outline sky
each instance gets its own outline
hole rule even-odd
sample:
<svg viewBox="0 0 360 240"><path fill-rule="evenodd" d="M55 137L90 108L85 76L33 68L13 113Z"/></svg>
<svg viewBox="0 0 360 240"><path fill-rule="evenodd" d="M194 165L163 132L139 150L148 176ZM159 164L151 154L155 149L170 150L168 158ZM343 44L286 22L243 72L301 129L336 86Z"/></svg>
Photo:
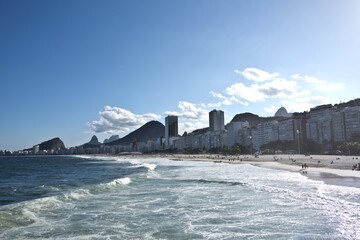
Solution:
<svg viewBox="0 0 360 240"><path fill-rule="evenodd" d="M208 126L208 112L214 109L222 109L225 113L226 124L238 113L250 112L263 116L272 116L282 105L290 112L309 111L311 107L323 104L345 102L359 97L360 81L360 0L314 0L290 1L276 0L195 0L127 0L118 1L70 0L57 1L53 0L0 0L0 81L1 85L0 102L0 150L17 150L27 148L55 137L60 137L67 147L77 146L89 141L94 134L102 141L114 134L123 136L151 120L163 122L166 115L175 114L179 116L179 134Z"/></svg>

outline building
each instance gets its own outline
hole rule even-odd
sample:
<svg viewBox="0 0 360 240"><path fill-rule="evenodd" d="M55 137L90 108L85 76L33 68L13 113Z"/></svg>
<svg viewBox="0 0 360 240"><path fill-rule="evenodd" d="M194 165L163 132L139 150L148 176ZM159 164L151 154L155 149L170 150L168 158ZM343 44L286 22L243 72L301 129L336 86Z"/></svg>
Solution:
<svg viewBox="0 0 360 240"><path fill-rule="evenodd" d="M357 106L353 107L347 107L343 109L344 120L345 124L345 138L346 140L350 140L351 138L356 136L360 136L360 106Z"/></svg>
<svg viewBox="0 0 360 240"><path fill-rule="evenodd" d="M329 105L323 105L315 107L316 108L311 108L309 114L309 119L307 120L306 129L306 133L308 140L310 140L320 144L325 144L329 143L333 140L332 137L332 119L331 117L334 111L334 109L331 104L327 104Z"/></svg>
<svg viewBox="0 0 360 240"><path fill-rule="evenodd" d="M209 112L209 123L210 131L221 131L225 130L224 119L224 112L220 110L211 110L213 111Z"/></svg>
<svg viewBox="0 0 360 240"><path fill-rule="evenodd" d="M279 140L282 141L293 141L294 139L294 120L292 119L287 119L279 121Z"/></svg>
<svg viewBox="0 0 360 240"><path fill-rule="evenodd" d="M282 105L282 107L278 109L274 116L276 117L280 117L289 118L293 115L292 114L287 112L286 107L285 109Z"/></svg>
<svg viewBox="0 0 360 240"><path fill-rule="evenodd" d="M227 124L227 145L230 147L236 144L240 144L241 143L240 136L241 136L239 131L243 128L249 128L249 124L246 120L245 122L231 122Z"/></svg>
<svg viewBox="0 0 360 240"><path fill-rule="evenodd" d="M165 147L168 148L169 148L170 144L170 138L179 136L178 135L178 118L179 117L170 115L165 118Z"/></svg>
<svg viewBox="0 0 360 240"><path fill-rule="evenodd" d="M336 142L342 142L346 141L345 122L345 118L344 111L336 111L332 114L333 132L333 141Z"/></svg>
<svg viewBox="0 0 360 240"><path fill-rule="evenodd" d="M278 121L274 120L274 121L265 122L263 123L264 137L264 144L265 144L279 140Z"/></svg>

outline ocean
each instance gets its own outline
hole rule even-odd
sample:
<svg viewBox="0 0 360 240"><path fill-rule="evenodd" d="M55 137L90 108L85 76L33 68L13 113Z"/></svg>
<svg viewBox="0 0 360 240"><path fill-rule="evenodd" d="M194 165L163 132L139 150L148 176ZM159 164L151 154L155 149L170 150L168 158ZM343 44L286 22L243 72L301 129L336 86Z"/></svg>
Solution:
<svg viewBox="0 0 360 240"><path fill-rule="evenodd" d="M229 164L208 162L172 161L160 158L146 159L124 159L116 157L33 156L35 157L0 157L0 239L198 239L360 239L360 188L345 186L330 185L318 180L312 180L298 173L262 168L246 164Z"/></svg>

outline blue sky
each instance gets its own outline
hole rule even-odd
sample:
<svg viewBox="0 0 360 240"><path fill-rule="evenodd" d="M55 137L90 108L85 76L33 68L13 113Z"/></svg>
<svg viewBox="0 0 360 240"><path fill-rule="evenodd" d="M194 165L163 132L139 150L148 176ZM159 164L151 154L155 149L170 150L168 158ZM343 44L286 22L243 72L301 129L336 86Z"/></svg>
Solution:
<svg viewBox="0 0 360 240"><path fill-rule="evenodd" d="M162 122L167 114L179 114L180 133L208 125L208 111L215 109L225 110L225 122L229 122L236 113L252 112L262 116L271 116L282 105L291 112L307 110L311 107L326 103L339 103L359 97L360 29L360 1L353 0L343 1L326 0L308 1L277 1L273 0L231 1L200 0L158 1L77 1L35 1L1 0L0 5L0 77L1 83L0 106L0 149L16 150L26 148L54 137L60 137L68 147L84 144L95 133L101 141L113 134L124 135L150 120L158 120Z"/></svg>

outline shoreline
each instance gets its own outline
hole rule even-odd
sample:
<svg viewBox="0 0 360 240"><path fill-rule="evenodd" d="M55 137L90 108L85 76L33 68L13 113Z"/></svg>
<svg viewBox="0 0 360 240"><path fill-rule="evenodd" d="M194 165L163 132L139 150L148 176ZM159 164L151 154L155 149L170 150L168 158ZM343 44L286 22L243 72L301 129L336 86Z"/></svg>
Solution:
<svg viewBox="0 0 360 240"><path fill-rule="evenodd" d="M194 154L190 155L182 154L145 154L143 155L127 155L122 157L138 158L141 157L147 158L152 157L165 158L176 161L208 161L218 163L241 164L245 163L261 167L263 167L289 171L294 172L300 172L304 170L308 172L317 172L337 175L343 177L349 177L360 178L360 171L352 170L352 165L360 163L360 157L352 156L317 155L308 156L300 155L260 155L258 158L251 155L243 155L229 156L214 154L200 154L198 155ZM307 164L308 168L304 169L302 167L303 164Z"/></svg>
<svg viewBox="0 0 360 240"><path fill-rule="evenodd" d="M309 178L309 179L321 181L326 184L344 186L360 188L360 171L352 170L353 164L360 164L360 157L356 156L319 155L312 155L308 156L300 155L288 155L284 154L278 155L260 155L256 157L252 155L232 155L208 154L144 154L142 155L117 155L115 156L126 158L165 158L174 161L199 161L229 164L250 164L254 166L299 173ZM308 168L301 168L305 163Z"/></svg>

